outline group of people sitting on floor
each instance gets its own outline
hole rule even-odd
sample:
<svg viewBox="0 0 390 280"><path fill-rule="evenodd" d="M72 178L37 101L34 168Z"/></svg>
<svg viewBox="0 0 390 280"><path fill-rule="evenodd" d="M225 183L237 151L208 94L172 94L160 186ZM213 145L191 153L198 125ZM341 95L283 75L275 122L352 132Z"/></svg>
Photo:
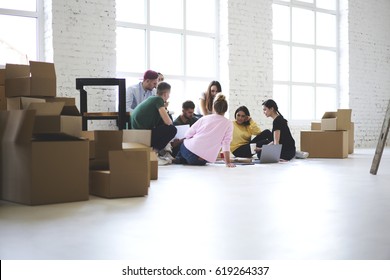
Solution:
<svg viewBox="0 0 390 280"><path fill-rule="evenodd" d="M204 165L208 162L215 162L221 153L227 167L234 167L230 157L231 153L236 157L251 158L256 154L260 158L263 145L282 144L281 160L288 161L296 156L296 147L287 122L279 111L276 102L270 98L262 104L265 116L273 119L272 131L268 130L261 131L261 129L251 117L247 107L241 106L235 110L235 120L231 121L224 116L228 109L228 102L222 92L221 84L217 81L212 81L207 90L200 97L200 103L198 107L191 101L183 102L182 112L174 121L167 109L168 100L170 96L171 86L163 81L158 81L159 73L149 70L145 72L143 81L133 86L129 87L127 91L128 109L131 113L131 129L151 129L151 146L158 155L159 165L174 163L194 165ZM174 139L177 132L176 126L186 124L190 126L183 139ZM250 144L256 144L255 150L251 149Z"/></svg>

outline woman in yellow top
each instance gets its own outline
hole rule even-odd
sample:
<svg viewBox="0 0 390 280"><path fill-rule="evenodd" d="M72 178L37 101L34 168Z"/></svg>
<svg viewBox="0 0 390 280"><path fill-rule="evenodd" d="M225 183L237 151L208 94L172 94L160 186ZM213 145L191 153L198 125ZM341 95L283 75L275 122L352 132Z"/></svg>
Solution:
<svg viewBox="0 0 390 280"><path fill-rule="evenodd" d="M262 131L255 121L250 117L249 109L245 106L240 106L235 112L235 119L233 122L233 137L231 142L230 149L234 156L238 157L249 158L253 156L250 146L251 143L256 143L256 147L261 147L262 145L270 143L272 140L272 134L270 130L266 130ZM253 140L251 136L255 136Z"/></svg>

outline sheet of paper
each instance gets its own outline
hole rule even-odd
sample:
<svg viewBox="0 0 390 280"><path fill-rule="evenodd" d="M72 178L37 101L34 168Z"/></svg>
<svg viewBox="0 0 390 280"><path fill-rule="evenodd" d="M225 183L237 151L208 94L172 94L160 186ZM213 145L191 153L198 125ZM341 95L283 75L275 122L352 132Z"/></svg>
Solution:
<svg viewBox="0 0 390 280"><path fill-rule="evenodd" d="M176 126L177 130L177 134L175 135L174 139L183 139L186 132L188 130L190 126L188 124L186 125L180 125Z"/></svg>

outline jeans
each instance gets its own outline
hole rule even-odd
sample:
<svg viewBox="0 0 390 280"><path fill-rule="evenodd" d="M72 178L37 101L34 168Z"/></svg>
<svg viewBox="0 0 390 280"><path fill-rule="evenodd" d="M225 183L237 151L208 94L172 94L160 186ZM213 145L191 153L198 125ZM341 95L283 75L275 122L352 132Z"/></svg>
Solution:
<svg viewBox="0 0 390 280"><path fill-rule="evenodd" d="M181 163L186 163L190 165L204 165L208 162L197 155L193 153L185 147L184 143L182 143L180 147L180 150L177 156L177 158L180 158L181 156ZM182 160L184 159L185 161Z"/></svg>

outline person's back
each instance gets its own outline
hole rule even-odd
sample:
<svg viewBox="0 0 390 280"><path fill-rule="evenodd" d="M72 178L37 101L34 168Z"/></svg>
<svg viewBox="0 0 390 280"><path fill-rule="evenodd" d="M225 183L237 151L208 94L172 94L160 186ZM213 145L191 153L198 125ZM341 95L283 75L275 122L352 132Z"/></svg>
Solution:
<svg viewBox="0 0 390 280"><path fill-rule="evenodd" d="M158 109L159 108L164 105L164 101L162 97L158 96L151 96L136 107L131 114L131 127L134 129L151 129L155 127L160 123L161 119Z"/></svg>

